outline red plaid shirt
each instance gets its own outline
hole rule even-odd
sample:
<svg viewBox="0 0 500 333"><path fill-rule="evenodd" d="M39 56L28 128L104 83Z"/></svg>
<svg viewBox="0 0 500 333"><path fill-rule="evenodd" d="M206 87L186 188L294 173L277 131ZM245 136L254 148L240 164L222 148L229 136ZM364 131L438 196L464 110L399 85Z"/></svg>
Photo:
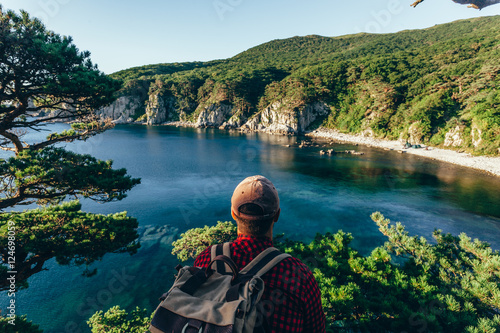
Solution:
<svg viewBox="0 0 500 333"><path fill-rule="evenodd" d="M272 269L262 276L266 286L261 300L267 320L273 333L284 332L301 332L320 333L325 332L325 316L322 308L320 292L316 281L310 269L298 259L290 257L283 260ZM244 235L239 235L236 240L231 243L231 257L240 270L261 252L267 248L274 246L269 238L260 238ZM194 266L199 267L206 267L210 263L211 257L210 246L195 259Z"/></svg>

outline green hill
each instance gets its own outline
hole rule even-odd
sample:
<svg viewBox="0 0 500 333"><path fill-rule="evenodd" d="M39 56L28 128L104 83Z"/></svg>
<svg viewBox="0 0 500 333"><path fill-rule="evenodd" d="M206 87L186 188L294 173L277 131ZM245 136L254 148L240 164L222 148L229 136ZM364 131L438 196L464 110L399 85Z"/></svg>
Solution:
<svg viewBox="0 0 500 333"><path fill-rule="evenodd" d="M328 106L329 112L318 117L310 126L323 126L345 132L362 133L382 138L407 140L439 146L446 146L481 154L499 155L500 145L500 95L498 91L500 64L500 15L459 21L420 30L405 31L391 34L360 34L337 37L309 36L270 41L241 53L229 59L205 62L150 65L121 71L110 75L124 81L123 95L138 96L148 107L137 112L136 117L147 111L148 115L141 118L151 118L154 112L163 112L169 115L158 119L179 120L196 122L199 116L211 106L228 106L230 111L222 115L231 127L240 126L273 105L273 112L284 112L296 117L310 104L320 102ZM210 123L217 127L221 123Z"/></svg>

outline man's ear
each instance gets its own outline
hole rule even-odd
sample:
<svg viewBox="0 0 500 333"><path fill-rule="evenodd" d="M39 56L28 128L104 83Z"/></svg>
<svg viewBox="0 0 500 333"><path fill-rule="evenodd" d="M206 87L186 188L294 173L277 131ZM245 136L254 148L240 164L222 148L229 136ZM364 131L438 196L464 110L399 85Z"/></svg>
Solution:
<svg viewBox="0 0 500 333"><path fill-rule="evenodd" d="M281 210L280 208L279 208L276 214L273 219L273 222L277 222L279 218Z"/></svg>

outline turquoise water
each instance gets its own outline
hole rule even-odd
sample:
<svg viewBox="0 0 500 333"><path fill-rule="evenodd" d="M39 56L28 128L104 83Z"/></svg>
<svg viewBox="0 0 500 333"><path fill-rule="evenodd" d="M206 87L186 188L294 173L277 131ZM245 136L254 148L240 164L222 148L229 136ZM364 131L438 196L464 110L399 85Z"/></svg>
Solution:
<svg viewBox="0 0 500 333"><path fill-rule="evenodd" d="M310 241L316 233L335 232L340 229L354 234L353 246L365 255L385 241L369 217L372 212L379 211L392 220L402 222L410 233L430 237L435 227L454 234L463 232L492 244L495 249L500 249L500 178L468 169L410 155L403 155L390 151L346 144L331 145L318 141L319 147L298 148L296 143L304 138L268 135L260 133L247 134L217 130L168 127L118 126L111 130L87 141L66 145L72 150L93 155L101 159L112 159L116 168L126 167L130 175L141 178L143 182L130 192L127 198L119 202L101 205L87 200L83 201L83 210L106 214L124 210L139 220L142 230L148 226L169 226L177 235L188 229L230 220L230 197L237 183L249 175L262 174L273 181L280 194L282 213L274 231L293 239ZM151 236L142 240L143 246L135 256L110 254L97 264L98 273L90 278L81 277L82 267L60 267L52 261L46 266L50 269L31 277L29 289L18 293L18 313L25 313L47 332L89 332L85 322L94 312L118 305L130 310L138 306L152 311L158 302L158 298L171 284L177 261L171 253L171 237L163 237L161 242ZM361 156L349 155L321 156L318 150L330 148L340 151L352 149L364 152ZM64 128L65 124L54 124L54 128Z"/></svg>

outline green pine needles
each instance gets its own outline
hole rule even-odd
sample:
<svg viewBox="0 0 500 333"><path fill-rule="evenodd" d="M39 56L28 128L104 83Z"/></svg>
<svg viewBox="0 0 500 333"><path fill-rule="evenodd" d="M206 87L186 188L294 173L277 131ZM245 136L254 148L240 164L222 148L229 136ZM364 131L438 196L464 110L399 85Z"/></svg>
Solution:
<svg viewBox="0 0 500 333"><path fill-rule="evenodd" d="M500 327L500 257L498 251L493 251L488 244L477 240L473 241L463 233L458 237L436 230L433 235L435 244L430 244L426 239L408 235L400 223L393 225L379 213L373 213L372 218L377 224L381 232L389 238L385 248L398 256L407 258L405 264L399 268L407 276L406 280L410 282L408 290L410 294L408 300L413 300L415 307L421 304L434 304L434 313L427 313L429 330L433 331L480 332L496 332Z"/></svg>
<svg viewBox="0 0 500 333"><path fill-rule="evenodd" d="M408 235L401 223L393 224L380 213L373 213L372 218L389 241L383 246L374 249L369 256L363 256L350 246L353 235L339 231L335 234L318 235L311 243L280 239L274 243L276 247L300 259L312 269L321 290L323 307L327 317L328 332L497 332L500 328L500 255L487 244L478 240L473 241L464 234L457 237L435 230L433 243L421 237ZM173 253L184 261L189 257L193 258L209 245L234 239L235 226L229 222L219 222L216 226L188 230L174 245Z"/></svg>
<svg viewBox="0 0 500 333"><path fill-rule="evenodd" d="M46 262L53 258L61 265L85 265L84 275L92 275L96 271L88 268L94 261L99 260L107 253L123 252L133 254L138 250L137 220L127 216L126 212L104 215L82 212L79 202L66 200L82 197L101 202L120 201L140 180L128 175L125 169L112 169L112 161L101 161L89 155L81 155L54 145L59 143L85 140L112 127L112 122L100 120L95 111L113 102L122 84L99 71L91 61L89 52L81 52L73 43L71 37L63 36L47 30L40 20L33 18L26 12L3 11L0 4L0 149L6 151L0 159L0 291L7 291L10 310L0 316L0 332L41 332L37 325L29 323L24 316L15 316L15 297L17 290L28 287L28 279L33 275L47 269ZM26 135L45 130L52 121L73 121L71 129L36 140L26 139ZM20 212L19 205L37 204L38 208Z"/></svg>
<svg viewBox="0 0 500 333"><path fill-rule="evenodd" d="M209 246L225 242L236 238L236 226L231 222L221 222L219 221L216 226L190 229L183 233L178 240L174 241L172 245L173 247L172 254L176 255L179 260L186 261L195 257Z"/></svg>
<svg viewBox="0 0 500 333"><path fill-rule="evenodd" d="M77 201L63 203L65 204L18 212L0 213L0 254L6 263L9 256L9 227L15 226L16 257L16 280L18 288L28 287L27 279L34 274L46 269L44 265L47 260L54 258L60 265L67 265L71 264L88 266L110 252L135 254L140 245L136 242L138 235L136 230L138 225L137 219L127 216L125 212L106 215L94 214L81 211L81 204ZM8 271L7 266L0 265L0 290L9 289ZM90 275L96 271L87 269L86 274Z"/></svg>

